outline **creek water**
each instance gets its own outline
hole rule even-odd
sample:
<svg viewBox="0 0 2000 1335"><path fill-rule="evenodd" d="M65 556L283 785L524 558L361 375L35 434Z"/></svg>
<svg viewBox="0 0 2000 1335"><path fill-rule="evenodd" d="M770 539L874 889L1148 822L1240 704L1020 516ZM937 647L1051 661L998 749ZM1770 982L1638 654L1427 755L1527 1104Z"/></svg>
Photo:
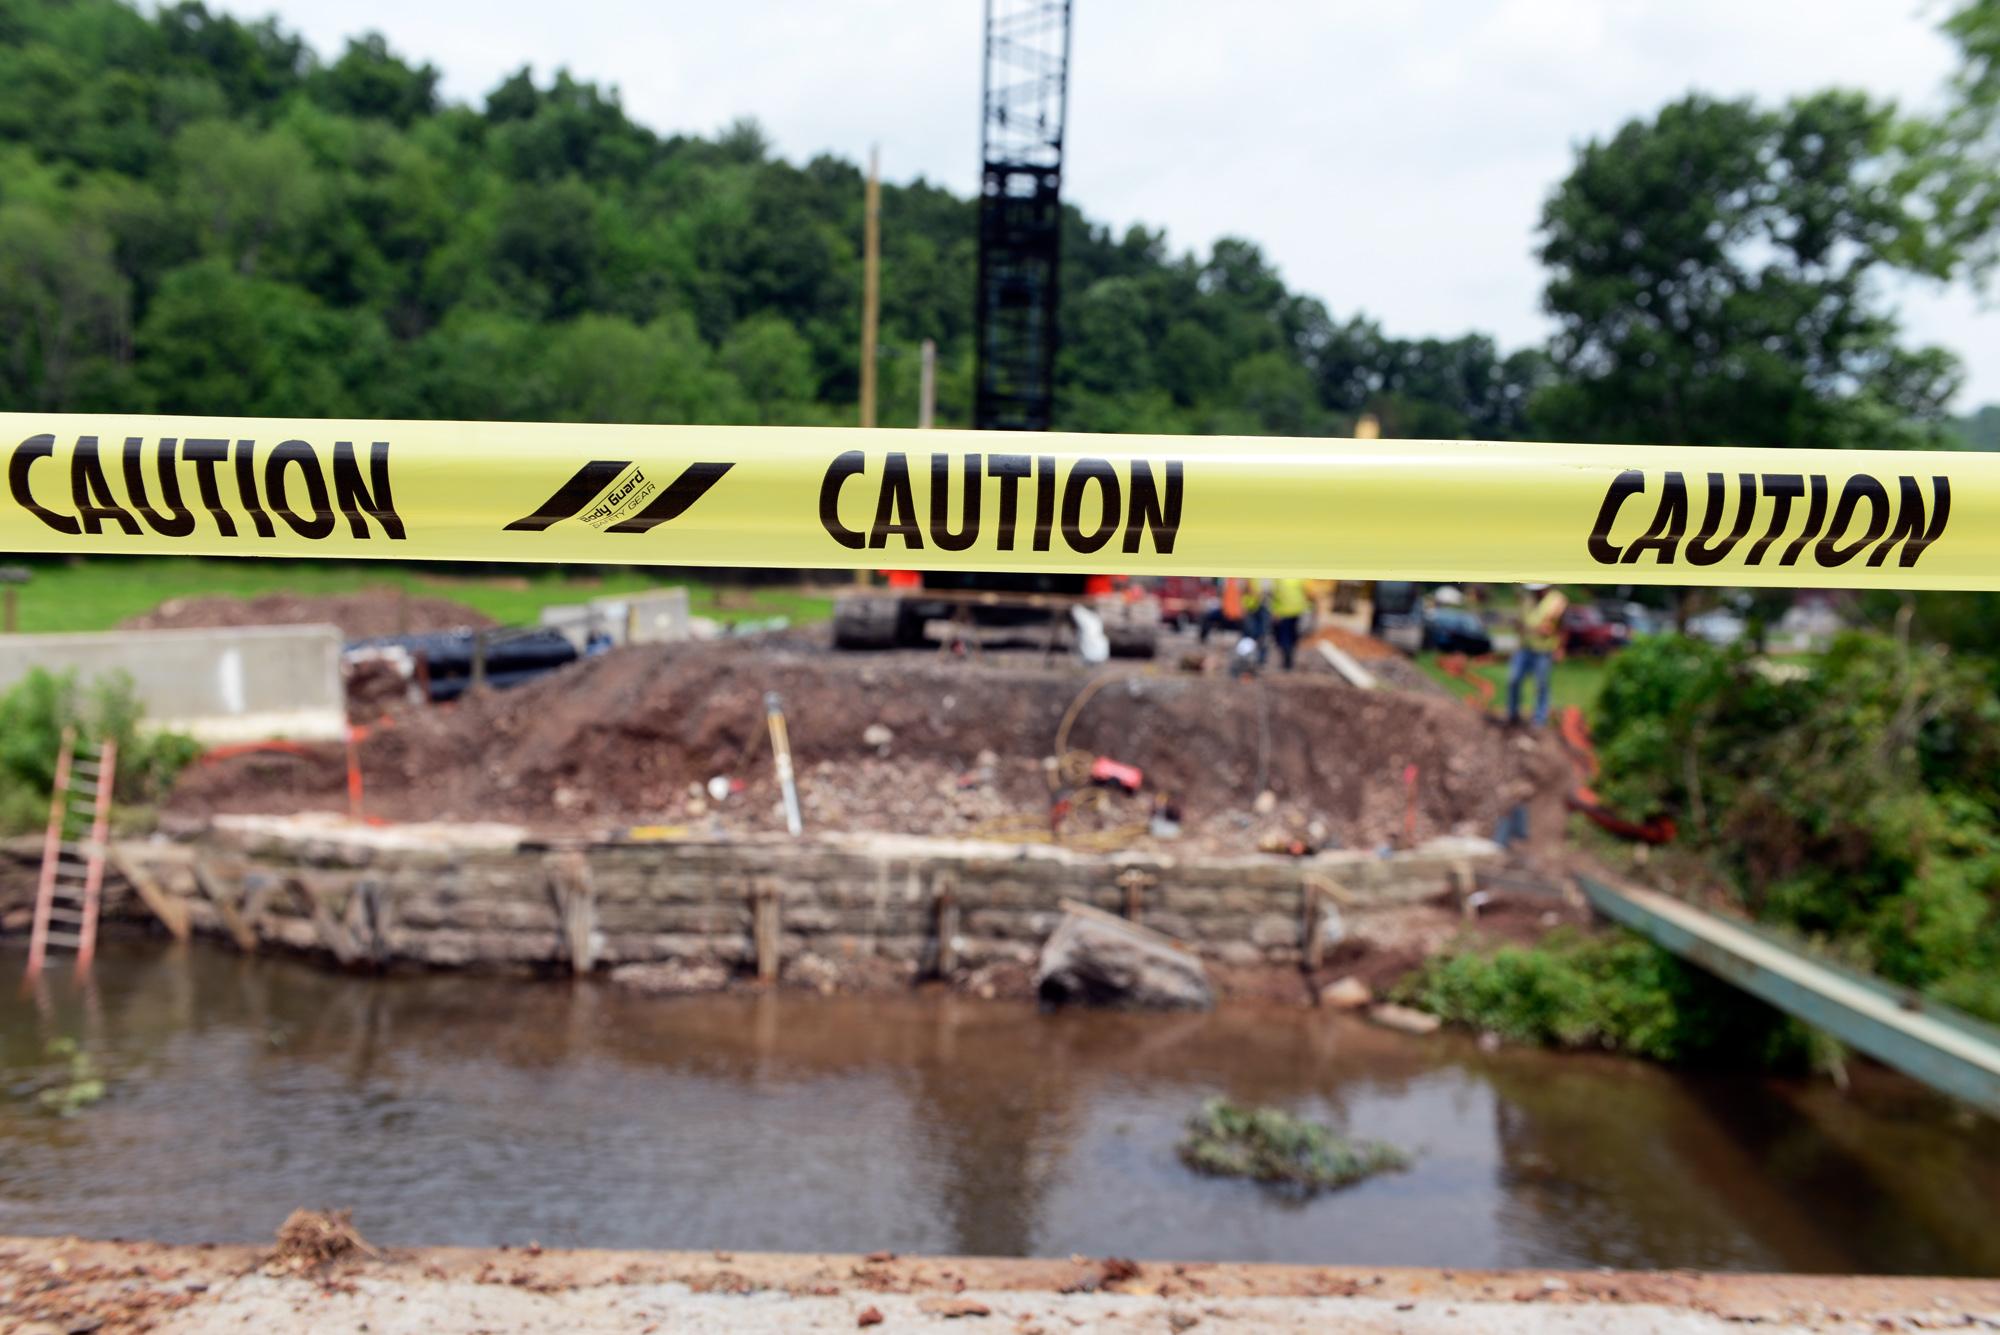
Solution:
<svg viewBox="0 0 2000 1335"><path fill-rule="evenodd" d="M1327 1013L1248 1007L1193 1017L1063 1013L941 996L836 1000L791 994L644 999L608 987L475 976L347 977L284 960L113 941L83 991L59 972L36 995L0 994L0 1232L205 1241L265 1240L294 1206L347 1206L377 1243L1055 1255L1459 1266L1595 1266L2000 1275L2000 1128L1883 1071L1861 1071L1847 1094L1822 1081L1679 1073L1611 1057L1481 1049L1465 1037L1408 1038ZM1309 1198L1190 1173L1174 1154L1183 1122L1211 1093L1288 1109L1409 1150L1410 1169ZM105 1098L67 1118L46 1111L36 1094L68 1069L47 1050L53 1037L75 1039L109 1087ZM0 950L5 977L19 977L21 953Z"/></svg>

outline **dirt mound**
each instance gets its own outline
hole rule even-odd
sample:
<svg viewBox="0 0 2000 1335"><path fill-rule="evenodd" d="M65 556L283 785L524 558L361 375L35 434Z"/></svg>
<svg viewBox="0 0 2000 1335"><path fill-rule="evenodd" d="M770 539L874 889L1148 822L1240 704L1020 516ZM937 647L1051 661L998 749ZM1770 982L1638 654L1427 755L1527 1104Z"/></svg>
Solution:
<svg viewBox="0 0 2000 1335"><path fill-rule="evenodd" d="M170 599L151 611L119 623L122 630L156 630L316 624L335 624L347 639L492 626L496 622L475 610L444 598L410 595L393 588L372 588L354 594L305 596L278 593L250 598L215 596Z"/></svg>
<svg viewBox="0 0 2000 1335"><path fill-rule="evenodd" d="M844 657L756 645L719 644L618 650L510 692L479 695L447 708L410 709L369 735L360 752L369 810L399 819L512 819L544 827L640 822L758 831L783 828L762 706L765 691L783 698L808 827L979 837L1036 837L1047 832L1050 791L1045 766L1064 718L1090 678L1075 671L943 664L933 659ZM1532 801L1536 834L1559 832L1568 767L1553 741L1501 730L1452 701L1391 691L1359 692L1331 678L1301 674L1251 681L1115 667L1078 707L1066 742L1068 774L1101 754L1143 769L1140 795L1084 789L1067 831L1100 833L1099 844L1143 844L1150 794L1170 794L1182 811L1187 851L1253 851L1278 830L1324 845L1376 848L1404 832L1407 766L1416 766L1416 837L1491 832L1503 810ZM307 755L251 754L191 767L169 800L174 815L344 808L343 756L332 747ZM716 776L743 784L718 806L702 790Z"/></svg>

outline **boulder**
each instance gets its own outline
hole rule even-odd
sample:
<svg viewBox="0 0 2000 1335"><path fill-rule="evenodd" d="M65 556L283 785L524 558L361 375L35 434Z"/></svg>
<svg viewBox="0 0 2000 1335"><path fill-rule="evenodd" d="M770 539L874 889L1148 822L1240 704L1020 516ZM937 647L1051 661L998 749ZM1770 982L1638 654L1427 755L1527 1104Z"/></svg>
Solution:
<svg viewBox="0 0 2000 1335"><path fill-rule="evenodd" d="M1385 1003L1374 1007L1368 1013L1371 1020L1378 1024L1404 1033L1421 1036L1435 1033L1441 1026L1442 1022L1437 1016L1399 1005Z"/></svg>
<svg viewBox="0 0 2000 1335"><path fill-rule="evenodd" d="M1087 906L1065 902L1065 914L1041 950L1036 979L1038 997L1048 1005L1076 1004L1137 1009L1204 1010L1213 1008L1214 996L1201 961L1192 950L1171 938Z"/></svg>
<svg viewBox="0 0 2000 1335"><path fill-rule="evenodd" d="M1340 978L1326 985L1319 993L1320 1004L1324 1007L1346 1011L1357 1010L1368 1006L1373 1000L1372 989L1359 978L1349 975Z"/></svg>

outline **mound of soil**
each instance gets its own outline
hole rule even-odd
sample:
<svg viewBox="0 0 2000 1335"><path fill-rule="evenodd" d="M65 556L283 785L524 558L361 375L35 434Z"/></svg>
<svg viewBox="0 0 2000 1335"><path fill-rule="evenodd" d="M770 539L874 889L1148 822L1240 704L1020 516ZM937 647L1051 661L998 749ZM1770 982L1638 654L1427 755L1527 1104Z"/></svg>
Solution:
<svg viewBox="0 0 2000 1335"><path fill-rule="evenodd" d="M410 595L393 588L372 588L354 594L311 596L272 594L249 598L218 596L170 599L150 612L122 621L119 629L153 630L320 624L334 624L347 639L494 626L496 622L475 610L444 598Z"/></svg>
<svg viewBox="0 0 2000 1335"><path fill-rule="evenodd" d="M542 827L644 822L755 831L783 828L763 705L766 690L782 696L808 828L1001 838L1045 836L1051 796L1046 767L1060 725L1090 678L1073 671L944 663L927 656L847 657L754 643L620 649L506 693L483 693L446 708L411 708L372 732L360 748L368 811L401 820L510 819ZM1404 834L1407 766L1416 766L1415 837L1490 832L1504 810L1527 800L1536 834L1559 834L1569 769L1552 739L1500 730L1451 700L1392 691L1359 692L1330 677L1299 673L1252 681L1117 667L1077 708L1065 749L1141 767L1142 793L1083 789L1065 828L1072 837L1097 832L1099 846L1142 845L1151 794L1169 794L1182 810L1185 852L1251 852L1279 835L1352 848L1376 848ZM169 800L169 813L194 818L211 813L345 808L344 754L332 745L306 754L246 754L190 767ZM717 775L743 786L718 805L703 790Z"/></svg>

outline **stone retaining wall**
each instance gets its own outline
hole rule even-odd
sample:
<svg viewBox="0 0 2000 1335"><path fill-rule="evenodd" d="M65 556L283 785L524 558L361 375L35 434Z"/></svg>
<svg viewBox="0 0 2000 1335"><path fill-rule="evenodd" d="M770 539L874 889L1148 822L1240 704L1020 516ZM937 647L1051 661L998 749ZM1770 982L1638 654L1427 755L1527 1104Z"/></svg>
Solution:
<svg viewBox="0 0 2000 1335"><path fill-rule="evenodd" d="M786 967L809 955L838 961L874 957L913 973L1033 959L1069 899L1129 915L1225 964L1300 963L1310 922L1334 912L1347 920L1465 888L1498 851L1481 840L1448 840L1397 855L1325 854L1309 859L1262 857L1191 861L1142 856L1092 857L1052 848L871 836L826 839L554 845L527 840L510 827L350 827L327 820L225 817L194 841L125 847L167 894L184 902L194 930L377 965L602 967L644 962L715 962L743 969L757 966L760 904L769 967ZM107 913L152 916L115 877Z"/></svg>

